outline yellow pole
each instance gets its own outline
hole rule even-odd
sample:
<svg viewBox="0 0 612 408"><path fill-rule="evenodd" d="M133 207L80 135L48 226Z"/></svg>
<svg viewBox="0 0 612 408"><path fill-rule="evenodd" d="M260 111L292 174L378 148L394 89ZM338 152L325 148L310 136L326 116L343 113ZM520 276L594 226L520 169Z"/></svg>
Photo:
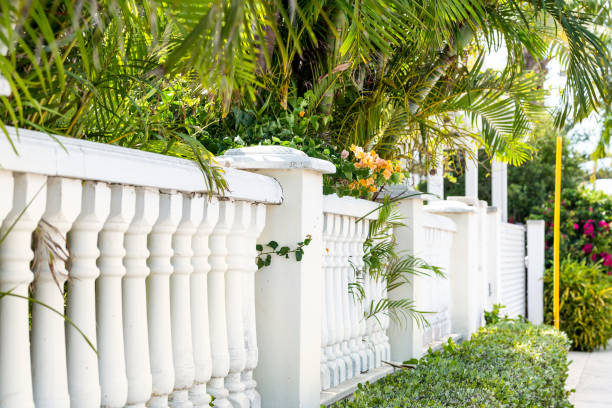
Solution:
<svg viewBox="0 0 612 408"><path fill-rule="evenodd" d="M560 237L560 217L561 195L562 148L562 138L559 134L556 141L556 156L555 179L555 196L554 219L554 231L553 254L553 305L554 325L556 329L559 329L559 269L560 259L559 255Z"/></svg>

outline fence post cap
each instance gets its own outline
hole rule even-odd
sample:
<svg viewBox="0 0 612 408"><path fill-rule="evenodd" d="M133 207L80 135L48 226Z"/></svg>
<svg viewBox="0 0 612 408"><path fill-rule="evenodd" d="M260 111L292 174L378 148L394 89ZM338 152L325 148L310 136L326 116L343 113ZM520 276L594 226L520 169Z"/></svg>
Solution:
<svg viewBox="0 0 612 408"><path fill-rule="evenodd" d="M298 169L304 169L311 170L325 174L332 174L336 172L336 167L330 162L325 160L309 157L305 152L290 147L273 145L261 145L227 150L224 155L219 157L220 161L229 166L237 169L250 170L266 169L271 170Z"/></svg>
<svg viewBox="0 0 612 408"><path fill-rule="evenodd" d="M473 213L477 211L477 209L465 203L460 201L450 200L439 200L428 203L424 208L428 211L434 213Z"/></svg>

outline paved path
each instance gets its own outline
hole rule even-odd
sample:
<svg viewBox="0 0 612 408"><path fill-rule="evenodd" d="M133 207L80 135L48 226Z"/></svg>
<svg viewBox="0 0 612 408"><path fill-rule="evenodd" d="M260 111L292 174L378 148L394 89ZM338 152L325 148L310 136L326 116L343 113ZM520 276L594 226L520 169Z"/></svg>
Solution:
<svg viewBox="0 0 612 408"><path fill-rule="evenodd" d="M570 400L575 406L575 408L612 408L612 342L609 343L608 349L589 353L585 352L569 352L569 358L572 362L570 365L569 375L566 383L566 388L577 390L570 396Z"/></svg>

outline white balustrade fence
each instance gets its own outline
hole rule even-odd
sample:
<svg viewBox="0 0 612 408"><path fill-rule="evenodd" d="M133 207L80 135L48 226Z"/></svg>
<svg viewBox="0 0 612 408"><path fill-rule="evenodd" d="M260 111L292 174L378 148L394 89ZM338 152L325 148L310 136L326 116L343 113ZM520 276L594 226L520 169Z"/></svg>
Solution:
<svg viewBox="0 0 612 408"><path fill-rule="evenodd" d="M517 224L502 223L501 228L501 252L500 256L501 262L501 303L506 306L502 313L514 318L520 315L526 317L526 294L525 251L525 227Z"/></svg>
<svg viewBox="0 0 612 408"><path fill-rule="evenodd" d="M325 390L334 387L367 371L382 366L382 360L389 360L389 343L385 333L388 326L388 317L380 316L378 322L373 319L366 319L365 314L370 312L370 308L386 296L386 282L376 280L364 273L363 246L368 234L370 220L376 218L377 204L347 197L323 196L324 221L323 234L323 259L321 341L321 388ZM354 288L350 290L351 285L357 284L363 289L364 293Z"/></svg>
<svg viewBox="0 0 612 408"><path fill-rule="evenodd" d="M414 276L409 284L387 294L385 282L363 274L363 245L378 205L369 201L322 195L322 174L335 172L333 165L285 147L265 146L233 150L220 158L229 190L224 196L209 196L200 170L190 161L112 146L59 137L60 145L42 133L8 128L20 155L15 154L5 138L0 139L0 253L0 290L10 294L0 297L0 408L61 407L207 407L212 396L216 407L312 407L348 396L358 381L373 381L392 371L383 361L403 361L421 354L456 331L466 338L480 326L487 296L481 293L487 279L498 292L511 315L525 314L524 228L495 222L492 213L487 216L481 203L441 200L424 207L421 197L401 199L398 206L407 224L394 230L399 248L441 268L446 277ZM366 320L373 307L384 299L412 298L417 309L430 312L427 327L399 327L383 314ZM291 247L308 235L313 237L300 262L275 256L270 266L257 271L255 242L275 240ZM363 288L362 299L350 293L357 283ZM30 316L29 295L35 299Z"/></svg>
<svg viewBox="0 0 612 408"><path fill-rule="evenodd" d="M0 143L1 235L5 238L0 247L0 289L11 294L0 298L0 407L206 407L214 395L216 406L257 407L261 405L252 374L257 362L254 303L255 243L264 225L266 204L279 204L282 199L279 183L269 177L225 168L230 193L221 198L208 196L200 170L190 161L60 137L63 147L42 134L21 130L18 139L12 130L20 156L16 156L4 142ZM36 276L30 331L28 320L28 286ZM73 325L49 308L66 315ZM29 265L35 255L35 268ZM35 238L33 253L32 232Z"/></svg>
<svg viewBox="0 0 612 408"><path fill-rule="evenodd" d="M423 283L422 289L423 293L421 303L417 305L417 309L430 312L425 316L429 325L423 329L423 349L427 350L433 343L444 341L452 333L450 312L451 304L451 283L452 275L451 249L456 227L452 220L442 216L425 212L422 235L424 240L423 251L420 257L429 264L440 268L445 277L432 275L426 278L422 279Z"/></svg>

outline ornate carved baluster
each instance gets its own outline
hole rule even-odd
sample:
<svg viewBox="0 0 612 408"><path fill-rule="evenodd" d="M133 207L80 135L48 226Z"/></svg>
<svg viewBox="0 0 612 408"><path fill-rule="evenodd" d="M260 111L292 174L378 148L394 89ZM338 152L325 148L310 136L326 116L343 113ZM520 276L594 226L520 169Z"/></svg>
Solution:
<svg viewBox="0 0 612 408"><path fill-rule="evenodd" d="M353 223L353 219L348 216L342 216L342 232L340 238L341 256L340 261L341 263L340 267L341 291L339 294L342 306L342 321L343 333L341 345L342 357L347 367L347 380L356 376L356 363L352 360L349 346L349 342L351 335L351 321L349 303L350 302L348 289L350 264L349 263L350 250L349 243L351 235Z"/></svg>
<svg viewBox="0 0 612 408"><path fill-rule="evenodd" d="M361 340L359 333L359 302L349 291L348 296L348 300L350 320L350 337L349 341L350 357L353 363L354 371L354 376L359 375L362 370L361 361L359 354L359 347ZM356 283L354 267L356 268L359 249L359 237L357 229L358 226L355 218L350 218L350 227L348 244L349 252L347 271L347 285Z"/></svg>
<svg viewBox="0 0 612 408"><path fill-rule="evenodd" d="M153 384L153 396L149 402L149 408L163 408L168 407L168 396L173 390L175 378L172 351L169 280L173 270L171 259L173 254L172 243L172 237L176 230L181 219L182 203L182 196L175 193L160 192L160 198L159 215L149 236L148 245L150 255L148 263L151 273L147 280L147 306L150 355Z"/></svg>
<svg viewBox="0 0 612 408"><path fill-rule="evenodd" d="M324 267L325 293L327 317L328 339L325 350L327 363L330 373L330 387L340 384L340 366L336 358L334 346L337 340L338 332L336 324L335 275L335 235L337 231L336 222L336 217L332 214L325 214L325 218L324 233L326 237L326 256L324 260Z"/></svg>
<svg viewBox="0 0 612 408"><path fill-rule="evenodd" d="M209 393L215 397L214 403L216 407L231 407L228 397L229 393L224 384L224 379L229 372L230 362L227 333L225 292L225 275L228 269L226 257L228 252L227 245L227 237L232 227L234 220L234 201L225 200L220 202L219 220L214 229L210 239L211 255L209 259L211 266L211 270L208 275L208 288L209 316L211 339L211 350L213 365L212 376L207 387Z"/></svg>
<svg viewBox="0 0 612 408"><path fill-rule="evenodd" d="M102 228L110 212L111 193L108 184L93 182L83 183L81 211L68 235L68 244L71 255L71 265L67 293L67 315L74 324L95 347L97 347L95 280L100 275L96 260L100 253L98 249L98 233ZM67 360L69 393L72 407L99 407L101 398L97 356L85 339L73 326L66 324Z"/></svg>
<svg viewBox="0 0 612 408"><path fill-rule="evenodd" d="M12 203L12 207L1 226L0 235L4 240L0 246L0 291L20 296L28 296L28 286L34 277L29 266L34 254L31 249L31 236L45 208L46 194L45 187L46 177L37 175L17 173L14 178L14 190L12 195L7 197ZM0 301L0 351L0 407L5 408L19 407L27 408L34 407L32 388L29 341L28 301L14 296L3 296ZM5 175L4 186L10 186Z"/></svg>
<svg viewBox="0 0 612 408"><path fill-rule="evenodd" d="M122 288L123 302L124 341L128 386L128 393L127 406L144 408L152 393L152 381L149 348L147 314L146 279L149 275L150 271L147 265L147 260L149 253L147 246L147 238L159 214L159 192L153 189L145 188L136 188L135 216L126 232L125 239L126 255L124 259L126 270Z"/></svg>
<svg viewBox="0 0 612 408"><path fill-rule="evenodd" d="M193 239L192 244L194 254L192 260L194 269L190 279L190 293L193 352L195 365L195 376L194 383L189 392L189 396L194 406L200 408L207 407L211 399L206 390L206 384L210 379L212 371L212 362L210 340L208 306L208 273L210 269L208 258L210 254L209 243L209 237L218 220L219 214L219 201L214 197L204 202L203 219Z"/></svg>
<svg viewBox="0 0 612 408"><path fill-rule="evenodd" d="M252 213L251 220L247 234L249 251L245 251L245 263L247 266L243 277L244 291L243 314L245 325L245 341L247 352L247 358L245 368L242 374L242 380L246 388L245 392L249 401L251 408L261 408L261 399L259 394L256 389L256 383L253 377L253 370L256 368L258 360L258 353L256 329L255 296L255 274L257 270L255 259L257 252L255 248L256 242L265 225L266 207L264 204L252 204L251 209Z"/></svg>
<svg viewBox="0 0 612 408"><path fill-rule="evenodd" d="M193 255L192 240L199 227L203 217L204 205L204 198L200 194L189 197L184 195L183 200L182 218L173 237L173 247L174 255L172 259L174 271L170 279L171 299L172 333L173 357L175 376L174 390L170 397L170 405L174 408L188 408L194 406L189 399L188 390L193 385L195 374L195 369L192 344L190 301L190 276L193 271L192 260Z"/></svg>
<svg viewBox="0 0 612 408"><path fill-rule="evenodd" d="M342 341L344 334L344 320L342 302L342 294L344 289L342 282L342 273L343 263L342 261L343 251L341 243L341 236L343 227L342 216L338 215L333 215L335 220L333 234L333 275L334 287L333 300L334 304L336 332L334 338L334 343L333 348L336 361L339 366L339 383L343 382L347 379L348 367L343 357L342 346Z"/></svg>
<svg viewBox="0 0 612 408"><path fill-rule="evenodd" d="M46 209L39 227L39 238L36 249L38 279L34 287L34 298L58 311L64 312L64 284L68 278L65 264L68 254L66 246L66 235L81 210L81 180L54 178L48 178ZM37 407L70 407L67 376L64 319L40 304L33 304L32 309L32 377L35 403Z"/></svg>
<svg viewBox="0 0 612 408"><path fill-rule="evenodd" d="M329 344L328 323L328 318L329 308L327 304L327 298L326 294L328 277L327 279L327 265L329 261L329 227L328 214L324 214L323 239L322 255L323 259L322 265L321 294L322 303L321 310L321 354L320 365L321 387L323 391L331 387L332 375L327 357L326 350Z"/></svg>
<svg viewBox="0 0 612 408"><path fill-rule="evenodd" d="M110 213L99 235L98 242L100 253L98 264L100 275L96 282L96 309L98 352L101 393L101 405L111 407L122 407L126 404L128 390L123 341L122 300L122 279L126 272L123 261L125 255L124 242L124 235L128 228L135 213L135 191L133 187L114 185L111 188L111 206Z"/></svg>
<svg viewBox="0 0 612 408"><path fill-rule="evenodd" d="M226 275L225 297L230 365L229 373L225 380L226 387L229 391L229 399L233 407L245 408L249 406L249 401L245 393L245 385L241 380L241 374L246 365L246 345L244 336L243 305L243 278L250 265L247 257L251 252L248 247L249 243L247 236L249 226L251 222L251 203L241 201L235 203L235 215L232 227L227 238L228 255L227 260L228 268Z"/></svg>

